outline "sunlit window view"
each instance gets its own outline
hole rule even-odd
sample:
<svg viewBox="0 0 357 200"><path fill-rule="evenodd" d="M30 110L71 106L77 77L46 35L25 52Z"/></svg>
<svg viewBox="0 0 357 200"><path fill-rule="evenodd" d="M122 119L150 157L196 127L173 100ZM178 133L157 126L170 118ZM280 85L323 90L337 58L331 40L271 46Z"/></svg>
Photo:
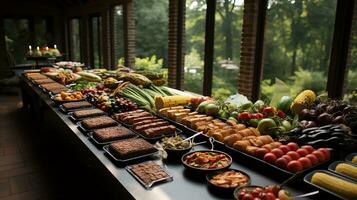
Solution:
<svg viewBox="0 0 357 200"><path fill-rule="evenodd" d="M1 0L0 5L0 200L93 200L292 200L298 199L321 200L357 200L357 0L63 0Z"/></svg>
<svg viewBox="0 0 357 200"><path fill-rule="evenodd" d="M261 98L270 100L275 96L280 96L283 94L288 94L294 96L303 90L308 88L320 94L324 92L326 88L329 60L333 34L333 29L335 20L337 1L331 0L318 0L314 1L306 0L297 1L293 0L269 0L266 21L265 44L265 52L263 66L263 79L261 83Z"/></svg>

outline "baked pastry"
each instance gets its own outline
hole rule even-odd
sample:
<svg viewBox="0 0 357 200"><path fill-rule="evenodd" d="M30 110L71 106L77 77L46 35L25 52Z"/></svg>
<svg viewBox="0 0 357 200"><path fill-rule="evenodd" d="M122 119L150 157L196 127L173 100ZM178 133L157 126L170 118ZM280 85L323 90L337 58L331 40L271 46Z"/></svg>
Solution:
<svg viewBox="0 0 357 200"><path fill-rule="evenodd" d="M93 131L93 138L99 142L102 143L108 142L116 140L129 138L137 136L133 133L133 132L126 128L121 126L116 126L112 127L105 128L99 129L97 129Z"/></svg>
<svg viewBox="0 0 357 200"><path fill-rule="evenodd" d="M176 127L172 125L165 125L167 126L162 126L151 128L149 128L143 131L144 134L149 137L155 137L163 135L166 135L171 133L175 133L176 129Z"/></svg>
<svg viewBox="0 0 357 200"><path fill-rule="evenodd" d="M93 106L92 105L92 104L86 101L80 101L78 102L71 102L62 104L63 107L68 110L73 109L84 108Z"/></svg>
<svg viewBox="0 0 357 200"><path fill-rule="evenodd" d="M90 109L74 111L73 114L74 117L78 119L81 118L91 117L103 115L105 114L105 112L99 109L95 109L97 108L93 109Z"/></svg>
<svg viewBox="0 0 357 200"><path fill-rule="evenodd" d="M155 152L157 151L154 147L153 145L141 138L133 138L131 139L121 140L110 144L109 147L109 151L116 157L120 159L127 159Z"/></svg>
<svg viewBox="0 0 357 200"><path fill-rule="evenodd" d="M52 81L54 80L47 78L43 78L45 79L36 79L35 78L34 83L39 84L56 83L54 82L56 81Z"/></svg>
<svg viewBox="0 0 357 200"><path fill-rule="evenodd" d="M143 182L147 185L151 184L150 183L170 177L167 173L161 166L157 164L152 161L148 161L150 162L142 163L130 166L130 170Z"/></svg>
<svg viewBox="0 0 357 200"><path fill-rule="evenodd" d="M108 127L112 126L117 125L117 122L111 118L107 116L99 116L101 117L97 117L85 119L82 121L82 125L87 129L91 129L90 130L101 128Z"/></svg>

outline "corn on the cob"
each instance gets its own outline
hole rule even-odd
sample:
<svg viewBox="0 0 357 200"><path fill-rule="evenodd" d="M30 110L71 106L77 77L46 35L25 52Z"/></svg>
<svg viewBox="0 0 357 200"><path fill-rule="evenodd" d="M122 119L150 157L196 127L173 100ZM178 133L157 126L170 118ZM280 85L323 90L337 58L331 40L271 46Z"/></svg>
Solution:
<svg viewBox="0 0 357 200"><path fill-rule="evenodd" d="M353 163L357 163L357 155L353 157L352 162Z"/></svg>
<svg viewBox="0 0 357 200"><path fill-rule="evenodd" d="M312 104L316 99L316 94L311 90L304 90L295 98L290 108L293 114L298 114L305 108L307 108L311 106Z"/></svg>
<svg viewBox="0 0 357 200"><path fill-rule="evenodd" d="M342 174L352 177L357 179L357 167L347 164L343 163L337 165L335 171Z"/></svg>
<svg viewBox="0 0 357 200"><path fill-rule="evenodd" d="M155 99L155 105L157 110L161 109L161 108L177 106L182 105L186 105L190 102L192 97L188 96L168 96L164 97L160 96L156 96Z"/></svg>
<svg viewBox="0 0 357 200"><path fill-rule="evenodd" d="M357 197L357 184L347 181L344 180L327 174L326 173L316 172L312 177L311 181L312 183L331 191L344 197L346 197L350 199L356 199Z"/></svg>

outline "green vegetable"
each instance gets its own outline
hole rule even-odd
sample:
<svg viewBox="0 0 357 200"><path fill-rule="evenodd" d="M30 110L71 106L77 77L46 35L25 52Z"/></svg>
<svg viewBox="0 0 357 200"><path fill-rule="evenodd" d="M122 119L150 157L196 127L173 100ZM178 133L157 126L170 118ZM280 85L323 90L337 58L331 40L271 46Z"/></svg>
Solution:
<svg viewBox="0 0 357 200"><path fill-rule="evenodd" d="M277 105L277 108L285 113L286 113L290 112L290 107L293 101L293 99L289 96L282 96Z"/></svg>
<svg viewBox="0 0 357 200"><path fill-rule="evenodd" d="M257 100L253 105L253 112L258 112L263 108L265 104L264 101L260 100Z"/></svg>
<svg viewBox="0 0 357 200"><path fill-rule="evenodd" d="M271 132L270 133L271 128L275 128L277 126L274 120L270 118L266 118L261 120L260 120L257 127L260 133L263 134L270 134Z"/></svg>

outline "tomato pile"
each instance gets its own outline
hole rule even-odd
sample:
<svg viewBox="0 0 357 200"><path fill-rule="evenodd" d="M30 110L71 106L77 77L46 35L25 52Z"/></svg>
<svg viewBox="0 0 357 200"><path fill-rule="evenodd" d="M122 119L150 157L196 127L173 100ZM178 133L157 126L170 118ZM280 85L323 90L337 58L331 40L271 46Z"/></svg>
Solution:
<svg viewBox="0 0 357 200"><path fill-rule="evenodd" d="M236 194L238 200L286 200L290 199L289 194L286 190L284 190L277 186L273 186L259 187L258 186L253 188L251 187L244 188L238 191L238 194Z"/></svg>

